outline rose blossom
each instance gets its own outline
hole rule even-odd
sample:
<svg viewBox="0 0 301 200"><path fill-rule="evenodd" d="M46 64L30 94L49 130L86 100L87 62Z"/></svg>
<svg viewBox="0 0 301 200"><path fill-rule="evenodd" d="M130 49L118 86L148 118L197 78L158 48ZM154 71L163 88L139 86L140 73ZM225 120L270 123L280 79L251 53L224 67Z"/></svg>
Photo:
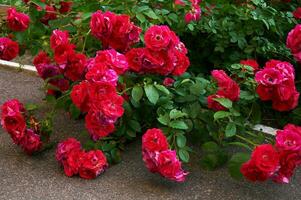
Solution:
<svg viewBox="0 0 301 200"><path fill-rule="evenodd" d="M17 12L15 8L9 8L7 11L7 16L8 26L11 30L16 31L24 31L28 28L30 21L30 20L29 16L23 13Z"/></svg>
<svg viewBox="0 0 301 200"><path fill-rule="evenodd" d="M294 125L289 124L283 128L285 129L283 130L278 130L276 136L276 145L277 149L287 151L296 151L301 150L301 127L294 126Z"/></svg>
<svg viewBox="0 0 301 200"><path fill-rule="evenodd" d="M174 79L168 77L163 80L163 85L167 87L169 87L173 86L173 85L175 81Z"/></svg>
<svg viewBox="0 0 301 200"><path fill-rule="evenodd" d="M89 92L88 92L90 84L88 82L84 81L83 80L80 84L76 85L72 88L71 95L70 94L73 103L83 112L88 112L90 108L89 101Z"/></svg>
<svg viewBox="0 0 301 200"><path fill-rule="evenodd" d="M105 155L104 155L102 151L98 150L92 150L88 152L87 152L82 155L81 164L79 168L79 174L81 178L87 179L91 179L95 178L105 171L105 170L108 166L107 160Z"/></svg>
<svg viewBox="0 0 301 200"><path fill-rule="evenodd" d="M1 59L9 61L15 58L19 53L19 46L17 42L11 40L11 39L4 37L0 37L0 59Z"/></svg>
<svg viewBox="0 0 301 200"><path fill-rule="evenodd" d="M163 132L159 129L155 128L151 129L148 129L142 138L142 149L145 149L149 151L160 151L167 150L168 148L168 143L166 137Z"/></svg>
<svg viewBox="0 0 301 200"><path fill-rule="evenodd" d="M62 159L62 163L64 170L65 174L70 177L79 173L79 169L81 164L83 155L85 154L82 150L78 149L72 149L72 150L66 153L66 157L63 161Z"/></svg>
<svg viewBox="0 0 301 200"><path fill-rule="evenodd" d="M246 60L242 60L241 59L240 64L250 66L252 67L254 71L257 71L259 69L259 65L256 60L252 59L248 59Z"/></svg>
<svg viewBox="0 0 301 200"><path fill-rule="evenodd" d="M295 26L295 28L290 31L287 37L286 46L290 49L292 54L294 55L295 59L299 62L301 62L301 24L299 24Z"/></svg>
<svg viewBox="0 0 301 200"><path fill-rule="evenodd" d="M54 6L46 5L45 10L46 13L45 14L40 20L43 24L48 25L48 24L50 20L54 20L57 19L56 8ZM38 11L39 9L42 10L42 8L41 7L37 7Z"/></svg>
<svg viewBox="0 0 301 200"><path fill-rule="evenodd" d="M42 145L42 143L39 135L34 132L34 131L30 129L26 129L26 131L23 138L21 140L20 144L22 149L29 155L33 154L35 152L39 151L41 149Z"/></svg>
<svg viewBox="0 0 301 200"><path fill-rule="evenodd" d="M256 181L266 181L270 176L271 175L267 173L258 169L252 161L248 161L241 166L240 170L244 177L251 181L255 182Z"/></svg>
<svg viewBox="0 0 301 200"><path fill-rule="evenodd" d="M53 50L60 46L64 46L69 44L69 35L68 31L62 31L57 29L53 31L51 36L50 39L50 45Z"/></svg>
<svg viewBox="0 0 301 200"><path fill-rule="evenodd" d="M40 51L35 57L33 63L36 67L37 65L42 64L49 64L51 63L51 59L49 58L47 53L43 51Z"/></svg>
<svg viewBox="0 0 301 200"><path fill-rule="evenodd" d="M151 27L145 32L144 40L145 38L145 43L146 47L150 49L155 51L159 51L167 48L170 43L171 39L170 31L171 33L171 31L168 26L160 26L156 25Z"/></svg>
<svg viewBox="0 0 301 200"><path fill-rule="evenodd" d="M59 12L63 14L66 13L70 12L71 11L73 2L72 1L68 2L70 1L64 2L66 1L60 1L60 7Z"/></svg>
<svg viewBox="0 0 301 200"><path fill-rule="evenodd" d="M56 150L56 160L60 162L60 163L67 158L68 153L72 152L73 151L77 151L81 149L81 145L79 141L74 138L69 138L59 143Z"/></svg>
<svg viewBox="0 0 301 200"><path fill-rule="evenodd" d="M176 152L176 151L169 150L165 150L165 151L160 152L158 158L158 171L162 176L174 181L181 182L185 181L185 178L188 173L183 171L181 164L181 162L177 159Z"/></svg>
<svg viewBox="0 0 301 200"><path fill-rule="evenodd" d="M119 53L113 49L110 50L98 51L95 60L96 63L102 63L108 67L109 68L113 69L117 74L121 74L125 73L128 69L128 63L126 57L122 54Z"/></svg>
<svg viewBox="0 0 301 200"><path fill-rule="evenodd" d="M145 49L143 48L133 48L125 54L127 61L129 65L129 69L135 72L140 72L142 67L144 55Z"/></svg>

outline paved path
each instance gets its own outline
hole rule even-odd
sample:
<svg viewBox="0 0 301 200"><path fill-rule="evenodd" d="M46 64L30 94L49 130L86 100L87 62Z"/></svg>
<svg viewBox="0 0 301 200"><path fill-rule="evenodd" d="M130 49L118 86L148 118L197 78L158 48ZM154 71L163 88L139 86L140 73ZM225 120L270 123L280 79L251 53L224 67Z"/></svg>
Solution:
<svg viewBox="0 0 301 200"><path fill-rule="evenodd" d="M191 172L186 182L181 184L174 183L164 180L160 176L149 173L144 166L141 159L140 146L139 142L130 145L124 154L122 163L112 167L105 173L95 180L89 181L75 177L69 178L65 176L55 160L53 150L45 153L36 157L27 157L12 144L7 134L0 130L0 200L18 199L19 200L42 199L44 200L51 199L121 199L202 199L235 200L240 199L244 200L251 199L284 199L286 200L301 199L301 175L300 170L289 185L276 185L271 182L260 184L253 184L245 182L239 182L231 179L225 169L223 169L211 172L200 170L196 164L184 167ZM12 98L18 98L23 102L28 102L41 103L43 94L39 89L42 83L39 78L20 73L4 70L0 68L0 103ZM56 131L55 135L59 135L59 138L65 138L69 136L78 134L83 128L83 124L69 120L66 115L62 114L56 121Z"/></svg>

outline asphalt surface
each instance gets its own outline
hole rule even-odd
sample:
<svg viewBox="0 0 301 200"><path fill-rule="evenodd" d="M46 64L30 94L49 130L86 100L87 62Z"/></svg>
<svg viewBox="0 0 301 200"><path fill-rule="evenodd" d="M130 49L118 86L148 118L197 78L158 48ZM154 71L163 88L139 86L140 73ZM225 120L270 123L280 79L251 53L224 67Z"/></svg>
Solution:
<svg viewBox="0 0 301 200"><path fill-rule="evenodd" d="M19 200L41 199L45 200L50 199L128 199L201 199L233 200L240 199L246 200L251 199L284 199L288 200L301 199L301 175L300 170L295 176L290 184L286 185L280 185L270 182L258 184L254 184L244 181L240 182L232 179L224 168L213 172L201 170L195 162L191 165L185 167L190 173L185 183L175 183L165 180L158 175L149 173L143 164L141 157L141 151L140 140L129 146L123 156L123 161L119 164L111 167L103 174L95 180L84 180L77 177L71 178L65 177L63 171L58 165L54 157L54 150L51 150L41 155L34 157L30 157L23 154L11 141L7 134L1 128L0 133L0 200L18 199ZM17 98L26 103L38 103L42 104L43 93L39 90L42 82L39 78L20 72L11 71L4 69L0 66L0 103L12 98ZM69 119L67 115L62 113L55 122L55 138L65 139L69 136L73 136L77 137L84 127L82 122L75 122Z"/></svg>

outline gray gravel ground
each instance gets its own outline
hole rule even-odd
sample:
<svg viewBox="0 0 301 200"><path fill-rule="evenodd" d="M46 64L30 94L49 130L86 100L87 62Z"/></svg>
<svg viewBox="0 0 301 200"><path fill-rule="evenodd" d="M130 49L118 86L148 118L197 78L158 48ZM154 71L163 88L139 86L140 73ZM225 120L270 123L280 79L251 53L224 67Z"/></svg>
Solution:
<svg viewBox="0 0 301 200"><path fill-rule="evenodd" d="M173 183L166 180L157 175L149 173L141 161L140 142L130 145L123 155L123 162L110 168L106 172L95 180L88 181L76 177L70 178L64 176L63 171L58 165L54 157L54 149L36 157L28 157L12 144L7 134L0 130L0 200L18 199L22 200L39 199L125 199L213 199L233 200L240 199L246 200L251 199L287 199L291 200L296 199L301 199L301 172L297 173L290 185L277 185L271 182L260 184L253 184L245 182L239 182L230 178L226 170L222 169L211 172L200 170L196 163L184 167L191 172L185 183ZM9 99L13 98L17 98L26 103L42 103L43 94L39 89L42 82L39 78L21 73L5 70L0 65L0 104ZM84 129L82 122L75 122L68 119L67 115L63 114L56 120L56 134L61 139L69 136L79 134Z"/></svg>

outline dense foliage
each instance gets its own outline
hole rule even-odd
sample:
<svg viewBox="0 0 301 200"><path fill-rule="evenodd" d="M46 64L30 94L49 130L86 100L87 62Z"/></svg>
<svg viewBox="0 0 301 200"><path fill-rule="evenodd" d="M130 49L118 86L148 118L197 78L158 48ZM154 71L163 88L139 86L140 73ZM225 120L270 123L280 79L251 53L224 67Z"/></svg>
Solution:
<svg viewBox="0 0 301 200"><path fill-rule="evenodd" d="M148 169L174 181L183 181L188 173L182 169L182 162L188 163L192 154L198 156L202 167L209 170L215 169L227 163L231 175L237 179L243 176L252 181L263 181L270 179L282 183L288 183L296 167L301 164L301 128L288 123L300 124L301 108L298 107L300 79L297 69L301 59L301 26L297 25L301 17L300 1L296 0L289 1L241 0L234 1L218 0L178 0L174 1L156 0L122 0L105 0L101 1L81 0L68 1L52 0L42 0L12 1L5 2L13 8L8 9L6 20L0 21L0 59L9 60L28 51L35 56L33 63L37 69L39 76L45 80L46 101L55 109L39 122L31 114L37 108L33 105L24 106L16 100L9 101L2 106L2 125L12 137L14 142L22 147L29 154L49 147L49 137L52 127L51 120L58 109L65 109L73 119L84 119L88 138L82 146L75 138L69 138L58 145L56 157L68 176L78 174L83 178L94 178L104 171L110 163L119 163L123 146L142 135L142 149L143 159ZM276 138L253 130L253 126L260 123L285 129L277 132ZM232 153L235 146L235 152L241 148L243 153Z"/></svg>

